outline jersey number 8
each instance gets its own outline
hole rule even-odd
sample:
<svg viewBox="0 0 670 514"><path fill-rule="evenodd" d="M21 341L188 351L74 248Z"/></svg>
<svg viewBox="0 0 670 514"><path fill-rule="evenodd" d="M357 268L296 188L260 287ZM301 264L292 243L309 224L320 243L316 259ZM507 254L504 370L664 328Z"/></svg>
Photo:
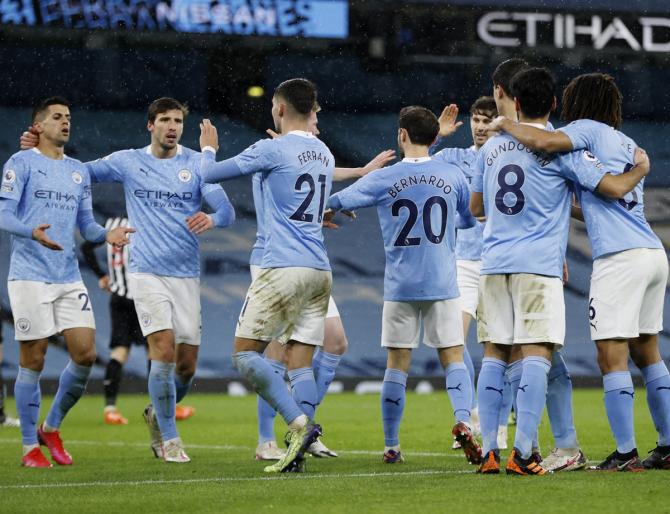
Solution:
<svg viewBox="0 0 670 514"><path fill-rule="evenodd" d="M506 215L515 215L522 211L525 204L525 197L521 189L525 181L525 175L522 169L518 165L510 164L503 167L499 172L497 177L497 181L500 188L496 193L495 198L495 204L497 209L502 213ZM515 174L515 182L511 184L507 184L507 177L511 174ZM515 200L510 205L506 205L505 198L508 194L508 201L511 195Z"/></svg>

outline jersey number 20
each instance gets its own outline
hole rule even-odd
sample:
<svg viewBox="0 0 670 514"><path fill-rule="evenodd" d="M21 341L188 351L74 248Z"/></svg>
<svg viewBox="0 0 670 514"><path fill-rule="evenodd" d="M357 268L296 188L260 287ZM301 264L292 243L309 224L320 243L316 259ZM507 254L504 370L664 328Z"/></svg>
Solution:
<svg viewBox="0 0 670 514"><path fill-rule="evenodd" d="M439 196L433 196L427 200L424 205L422 214L424 231L427 238L431 243L438 244L442 242L446 229L448 206L446 200ZM415 246L421 243L421 237L408 237L417 220L419 211L416 203L409 199L399 199L392 204L391 208L391 212L394 217L399 216L401 208L406 208L409 213L407 220L397 236L394 246ZM438 234L434 234L431 222L431 216L432 210L435 205L439 206L440 218L440 230Z"/></svg>

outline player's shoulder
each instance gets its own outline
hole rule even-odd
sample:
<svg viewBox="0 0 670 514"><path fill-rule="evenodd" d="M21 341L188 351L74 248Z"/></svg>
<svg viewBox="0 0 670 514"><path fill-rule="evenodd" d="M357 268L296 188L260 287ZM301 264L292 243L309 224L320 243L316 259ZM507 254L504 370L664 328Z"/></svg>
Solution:
<svg viewBox="0 0 670 514"><path fill-rule="evenodd" d="M147 146L142 148L124 149L112 152L101 158L101 160L112 160L133 159L147 152Z"/></svg>
<svg viewBox="0 0 670 514"><path fill-rule="evenodd" d="M21 150L11 155L7 162L18 164L28 163L33 161L41 155L36 149L28 149L26 150Z"/></svg>
<svg viewBox="0 0 670 514"><path fill-rule="evenodd" d="M560 128L557 130L588 130L597 132L600 131L606 132L610 132L614 129L608 125L598 121L590 119L578 119L580 120L575 120Z"/></svg>
<svg viewBox="0 0 670 514"><path fill-rule="evenodd" d="M85 169L85 166L83 162L78 159L71 157L67 155L64 155L63 159L65 163L69 166L73 166L78 168Z"/></svg>
<svg viewBox="0 0 670 514"><path fill-rule="evenodd" d="M445 148L437 152L433 157L434 158L440 159L446 162L453 162L458 164L462 160L466 159L471 160L473 153L471 152L471 148L467 148L449 147L450 148Z"/></svg>

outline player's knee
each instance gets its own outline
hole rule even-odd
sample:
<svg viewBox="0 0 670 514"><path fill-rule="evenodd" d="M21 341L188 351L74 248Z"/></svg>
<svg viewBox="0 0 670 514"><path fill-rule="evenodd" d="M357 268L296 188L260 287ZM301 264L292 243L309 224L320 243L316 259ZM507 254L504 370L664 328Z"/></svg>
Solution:
<svg viewBox="0 0 670 514"><path fill-rule="evenodd" d="M177 362L176 366L175 373L185 381L189 381L194 375L196 370L196 366L195 362Z"/></svg>
<svg viewBox="0 0 670 514"><path fill-rule="evenodd" d="M342 333L336 337L330 338L325 339L323 349L325 352L337 355L344 355L348 348L348 341L345 335Z"/></svg>
<svg viewBox="0 0 670 514"><path fill-rule="evenodd" d="M79 365L87 367L91 367L95 362L97 356L96 352L95 347L91 347L83 350L71 356L73 362Z"/></svg>
<svg viewBox="0 0 670 514"><path fill-rule="evenodd" d="M44 354L35 354L27 356L22 356L20 363L21 367L29 369L35 371L41 372L44 368L45 358Z"/></svg>

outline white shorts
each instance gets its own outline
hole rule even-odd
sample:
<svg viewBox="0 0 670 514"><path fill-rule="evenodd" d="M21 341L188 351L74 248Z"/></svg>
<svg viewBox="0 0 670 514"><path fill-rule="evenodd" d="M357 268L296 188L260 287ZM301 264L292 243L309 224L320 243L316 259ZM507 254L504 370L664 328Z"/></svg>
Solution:
<svg viewBox="0 0 670 514"><path fill-rule="evenodd" d="M276 340L283 344L291 340L314 346L322 346L324 335L325 321L332 284L332 272L302 267L288 267L284 268L265 268L260 270L251 285L240 314L235 337L264 341Z"/></svg>
<svg viewBox="0 0 670 514"><path fill-rule="evenodd" d="M457 282L460 294L461 310L469 314L475 319L479 297L479 281L481 266L481 260L476 261L470 260L456 260L457 270Z"/></svg>
<svg viewBox="0 0 670 514"><path fill-rule="evenodd" d="M332 295L329 297L328 308L326 315L326 318L331 318L340 317L339 311ZM252 282L254 281L261 269L259 265L250 265L250 271Z"/></svg>
<svg viewBox="0 0 670 514"><path fill-rule="evenodd" d="M668 277L668 260L664 250L658 249L637 248L602 257L594 261L591 279L589 306L589 321L592 340L627 338L635 338L642 334L657 334L662 330L665 293Z"/></svg>
<svg viewBox="0 0 670 514"><path fill-rule="evenodd" d="M133 297L138 318L142 332L145 337L153 333L164 330L173 330L176 344L186 343L192 345L200 345L201 339L201 312L199 278L182 278L156 275L147 273L129 273L129 284Z"/></svg>
<svg viewBox="0 0 670 514"><path fill-rule="evenodd" d="M11 308L15 322L15 336L17 341L30 341L46 338L70 328L90 328L95 329L94 315L86 287L82 281L72 283L58 284L30 281L17 280L8 282L8 290Z"/></svg>
<svg viewBox="0 0 670 514"><path fill-rule="evenodd" d="M477 331L479 343L489 342L504 345L550 343L563 346L565 336L565 307L562 280L557 277L521 273L509 274L480 275L480 292L477 316Z"/></svg>
<svg viewBox="0 0 670 514"><path fill-rule="evenodd" d="M464 345L461 304L459 298L443 300L403 302L384 301L382 320L382 346L392 348L418 348L421 325L423 324L424 332L423 343L428 346L436 348L443 348Z"/></svg>

